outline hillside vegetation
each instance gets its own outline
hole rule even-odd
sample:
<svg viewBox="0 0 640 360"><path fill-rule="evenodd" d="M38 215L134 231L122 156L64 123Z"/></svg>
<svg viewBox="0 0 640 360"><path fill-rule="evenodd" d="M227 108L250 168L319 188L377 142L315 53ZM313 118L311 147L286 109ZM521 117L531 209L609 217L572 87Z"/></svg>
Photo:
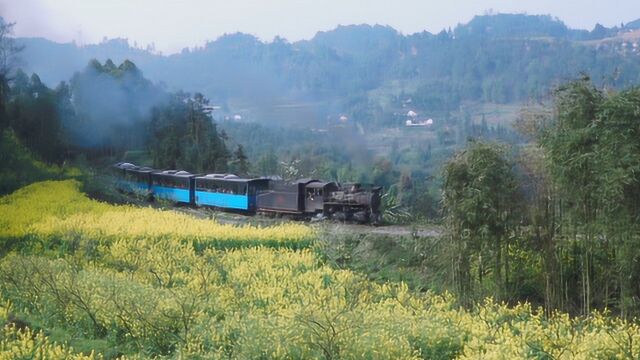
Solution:
<svg viewBox="0 0 640 360"><path fill-rule="evenodd" d="M634 29L635 21L627 27L607 28L597 24L592 31L570 29L560 20L547 15L497 14L477 16L467 23L435 33L402 34L391 27L378 25L350 25L319 32L312 39L294 42L278 37L266 42L246 33L226 34L199 47L185 48L182 52L168 56L130 46L126 39L114 39L95 45L58 44L41 39L19 39L25 47L25 70L39 74L51 86L70 77L91 59L122 61L130 59L143 69L150 80L167 84L171 88L202 92L229 115L239 112L246 118L264 122L308 125L322 123L330 116L337 119L341 112L366 125L398 125L402 119L393 116L403 101L410 100L413 110L430 114L455 111L464 102L516 103L544 99L555 86L584 72L608 86L622 88L639 82L640 52L618 35ZM278 105L300 105L283 112ZM62 59L55 62L45 60L51 58ZM610 38L617 41L599 42ZM307 108L306 103L316 104Z"/></svg>
<svg viewBox="0 0 640 360"><path fill-rule="evenodd" d="M77 176L81 174L78 169L70 167L65 168L49 164L39 160L33 153L22 144L13 131L9 130L0 131L0 194L6 194L32 182L40 180L53 179L58 179L71 176Z"/></svg>
<svg viewBox="0 0 640 360"><path fill-rule="evenodd" d="M451 294L415 293L402 283L373 283L354 271L334 269L323 263L322 256L310 247L315 231L304 225L282 225L264 228L223 226L207 220L199 220L174 212L109 205L91 200L81 193L77 181L38 182L0 199L1 235L6 248L14 249L0 259L0 318L4 325L0 338L0 355L9 358L33 356L52 359L83 358L145 358L154 356L245 359L250 358L396 359L557 358L631 358L640 356L640 330L636 325L596 313L575 319L559 312L549 317L525 304L509 307L489 300L468 310L458 308Z"/></svg>

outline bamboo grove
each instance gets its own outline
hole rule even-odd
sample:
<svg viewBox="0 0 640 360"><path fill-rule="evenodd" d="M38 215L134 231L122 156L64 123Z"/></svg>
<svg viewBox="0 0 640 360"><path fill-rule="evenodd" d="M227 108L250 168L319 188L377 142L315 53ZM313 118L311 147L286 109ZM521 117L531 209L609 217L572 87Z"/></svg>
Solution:
<svg viewBox="0 0 640 360"><path fill-rule="evenodd" d="M463 299L472 301L492 293L506 301L526 300L543 305L550 312L556 309L577 314L588 314L594 309L606 309L624 317L631 318L640 314L640 176L640 90L636 88L618 92L597 89L588 78L584 78L561 87L556 91L554 111L525 111L517 125L520 131L532 139L527 145L512 149L497 144L472 142L446 165L444 172L443 202L450 238L458 256L451 256L450 281Z"/></svg>

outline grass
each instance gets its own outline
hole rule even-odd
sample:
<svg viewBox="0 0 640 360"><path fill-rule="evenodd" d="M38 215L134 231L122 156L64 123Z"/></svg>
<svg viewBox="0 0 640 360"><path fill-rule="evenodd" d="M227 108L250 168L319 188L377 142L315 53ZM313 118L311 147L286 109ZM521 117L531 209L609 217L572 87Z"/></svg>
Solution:
<svg viewBox="0 0 640 360"><path fill-rule="evenodd" d="M359 273L366 274L367 278L378 283L393 282L405 282L410 289L421 291L427 289L442 291L447 290L440 271L449 264L442 264L441 257L440 237L417 237L404 235L335 233L331 231L325 231L320 234L318 253L329 263L338 268L349 269Z"/></svg>

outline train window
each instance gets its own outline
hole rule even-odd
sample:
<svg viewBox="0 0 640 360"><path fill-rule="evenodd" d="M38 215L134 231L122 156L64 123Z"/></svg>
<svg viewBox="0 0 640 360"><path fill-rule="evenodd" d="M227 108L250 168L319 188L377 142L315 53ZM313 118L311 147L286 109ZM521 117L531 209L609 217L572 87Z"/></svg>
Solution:
<svg viewBox="0 0 640 360"><path fill-rule="evenodd" d="M161 177L155 177L153 180L153 184L162 186L175 188L182 189L189 189L189 178L183 178Z"/></svg>
<svg viewBox="0 0 640 360"><path fill-rule="evenodd" d="M196 179L195 182L195 189L196 191L207 192L211 192L212 189L210 187L205 180Z"/></svg>
<svg viewBox="0 0 640 360"><path fill-rule="evenodd" d="M198 180L196 186L196 191L201 191L217 193L222 194L237 194L236 184L227 182L210 181L202 180Z"/></svg>
<svg viewBox="0 0 640 360"><path fill-rule="evenodd" d="M317 199L322 197L322 189L313 188L315 189L308 188L306 192L307 194L307 198L312 201L317 200Z"/></svg>
<svg viewBox="0 0 640 360"><path fill-rule="evenodd" d="M196 180L196 191L209 192L215 193L219 192L219 190L218 186L214 182L207 180Z"/></svg>
<svg viewBox="0 0 640 360"><path fill-rule="evenodd" d="M209 181L200 179L202 180L197 180L196 187L197 191L211 192L224 194L243 195L247 193L247 184L243 183L224 181Z"/></svg>

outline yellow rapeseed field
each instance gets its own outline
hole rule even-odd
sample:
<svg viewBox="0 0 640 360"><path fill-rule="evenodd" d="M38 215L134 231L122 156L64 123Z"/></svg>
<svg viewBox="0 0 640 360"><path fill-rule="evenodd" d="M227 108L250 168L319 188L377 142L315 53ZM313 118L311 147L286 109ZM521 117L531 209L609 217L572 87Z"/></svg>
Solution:
<svg viewBox="0 0 640 360"><path fill-rule="evenodd" d="M62 241L80 238L107 241L125 238L177 238L181 240L197 242L198 244L225 247L248 245L255 245L305 247L313 236L313 232L310 227L298 224L277 225L268 227L223 225L207 219L197 219L179 212L129 206L114 206L89 199L79 191L79 183L73 180L66 181L49 181L30 185L2 199L0 203L0 213L4 215L0 220L0 238L28 236L29 235L42 239L54 238Z"/></svg>
<svg viewBox="0 0 640 360"><path fill-rule="evenodd" d="M88 199L78 191L77 182L48 182L35 184L0 200L1 214L16 208L23 216L12 214L0 220L2 237L27 242L0 258L0 305L0 323L13 312L26 319L35 319L43 329L63 329L75 339L106 342L109 346L79 353L65 344L56 344L36 330L18 330L9 323L0 334L0 357L20 356L47 359L116 357L124 358L243 359L629 359L640 358L640 330L636 324L596 313L588 317L573 318L561 313L549 317L525 304L509 306L489 300L471 310L458 308L451 294L415 293L402 283L374 283L356 272L329 267L312 249L297 245L310 241L314 232L307 226L294 224L266 228L221 226L209 220L199 220L174 212L103 204ZM48 250L26 246L33 241ZM42 205L38 195L49 200Z"/></svg>

